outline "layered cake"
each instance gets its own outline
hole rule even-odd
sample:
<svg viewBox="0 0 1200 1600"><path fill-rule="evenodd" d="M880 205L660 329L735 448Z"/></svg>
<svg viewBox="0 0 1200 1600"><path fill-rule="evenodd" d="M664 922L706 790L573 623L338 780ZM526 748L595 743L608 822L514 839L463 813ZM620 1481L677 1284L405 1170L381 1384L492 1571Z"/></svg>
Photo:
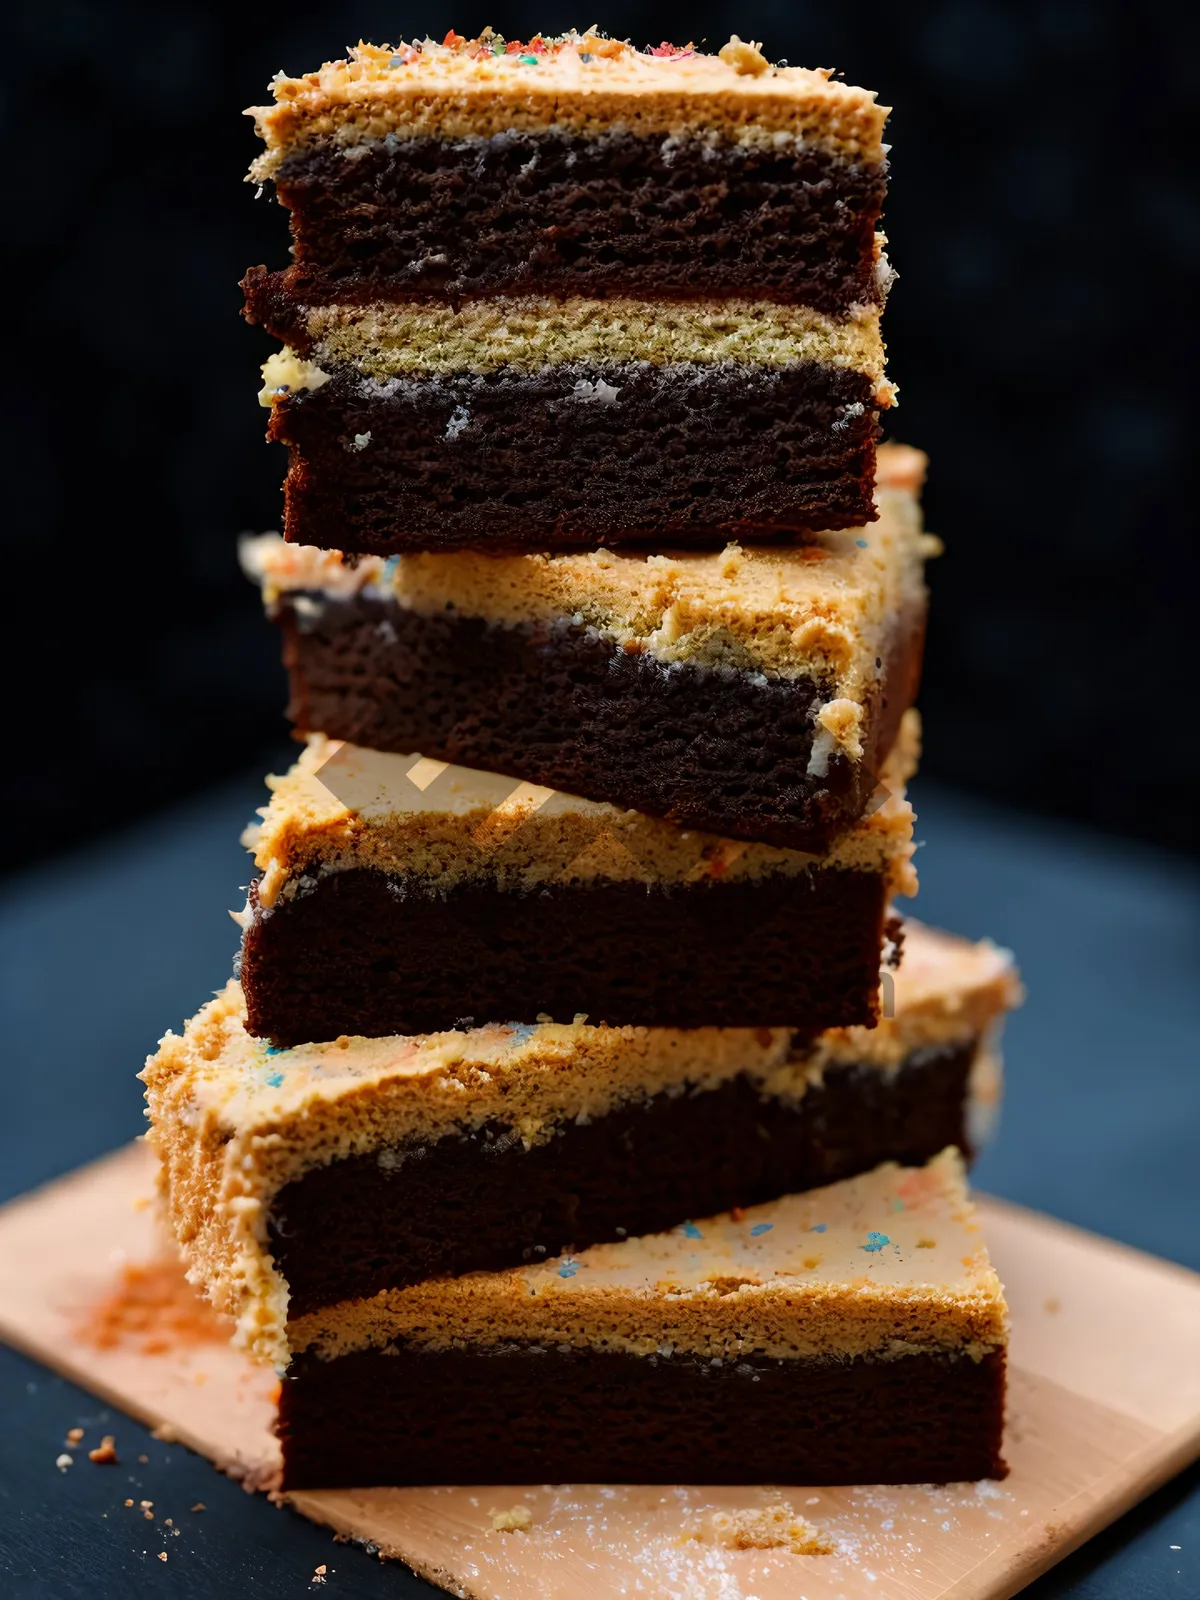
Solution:
<svg viewBox="0 0 1200 1600"><path fill-rule="evenodd" d="M290 447L284 535L291 541L365 554L477 546L543 549L625 541L700 542L857 526L869 519L879 413L892 402L879 323L890 274L877 230L885 189L884 111L871 94L814 71L769 63L757 48L734 39L716 55L668 46L646 53L593 32L509 43L492 33L385 48L362 45L310 75L272 81L273 104L253 111L265 147L250 176L272 185L291 215L294 264L280 273L257 268L246 277L247 315L285 343L263 370L270 437Z"/></svg>
<svg viewBox="0 0 1200 1600"><path fill-rule="evenodd" d="M722 553L426 554L344 563L338 555L266 535L242 542L243 563L283 633L295 726L389 752L420 750L432 757L520 777L704 830L798 849L823 850L865 811L919 681L926 605L923 563L939 546L922 528L918 498L926 461L919 451L892 445L880 449L876 522L805 546L727 547Z"/></svg>
<svg viewBox="0 0 1200 1600"><path fill-rule="evenodd" d="M915 765L918 721L911 710L881 775L888 797L822 856L682 829L660 819L420 756L375 752L314 735L288 775L269 781L273 796L244 838L259 871L244 911L240 970L250 1032L284 1046L357 1034L428 1033L475 1022L548 1020L672 1027L800 1025L810 1031L875 1021L891 896L915 893L913 815L902 786Z"/></svg>
<svg viewBox="0 0 1200 1600"><path fill-rule="evenodd" d="M504 1272L441 1279L345 1301L290 1320L279 1416L284 1487L597 1481L821 1484L952 1481L1001 1476L1007 1318L1003 1295L966 1193L960 1157L950 1149L923 1167L884 1166L826 1189Z"/></svg>
<svg viewBox="0 0 1200 1600"><path fill-rule="evenodd" d="M237 1323L239 1338L257 1353L282 1362L285 1318L427 1278L509 1267L855 1175L889 1159L918 1165L952 1144L969 1153L986 1133L1000 1093L999 1034L1004 1014L1021 996L1010 957L990 944L973 944L911 924L891 1011L876 1027L830 1030L813 1040L790 1029L678 1030L541 1024L412 1037L354 1038L278 1051L247 1034L242 993L233 981L190 1022L181 1037L169 1034L144 1071L153 1144L161 1158L170 1222L194 1278Z"/></svg>

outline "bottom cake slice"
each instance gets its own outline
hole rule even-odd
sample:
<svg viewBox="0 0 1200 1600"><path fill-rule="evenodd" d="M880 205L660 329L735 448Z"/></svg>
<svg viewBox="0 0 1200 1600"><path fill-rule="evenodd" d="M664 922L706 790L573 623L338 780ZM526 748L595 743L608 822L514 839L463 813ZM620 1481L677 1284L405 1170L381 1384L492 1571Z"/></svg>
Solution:
<svg viewBox="0 0 1200 1600"><path fill-rule="evenodd" d="M289 1323L290 1367L282 1385L279 1420L285 1488L458 1483L622 1482L759 1483L941 1482L1000 1476L1008 1313L967 1193L961 1157L949 1148L921 1169L886 1164L867 1174L801 1195L515 1270L431 1281L326 1308Z"/></svg>

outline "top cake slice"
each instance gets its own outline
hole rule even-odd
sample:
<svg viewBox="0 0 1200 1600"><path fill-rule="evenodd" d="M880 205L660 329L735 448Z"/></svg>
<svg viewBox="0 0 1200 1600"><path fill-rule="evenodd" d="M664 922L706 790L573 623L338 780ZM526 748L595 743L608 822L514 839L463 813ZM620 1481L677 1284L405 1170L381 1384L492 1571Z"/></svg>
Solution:
<svg viewBox="0 0 1200 1600"><path fill-rule="evenodd" d="M709 542L856 526L870 520L879 411L892 402L878 320L890 275L876 230L886 184L881 109L870 94L805 69L771 66L756 48L733 40L717 56L667 46L645 53L592 32L510 46L491 32L386 50L364 45L307 77L274 81L275 105L253 113L266 147L251 176L271 180L292 217L293 265L279 273L256 267L246 276L247 312L287 346L263 368L270 437L290 446L284 533L290 541L370 555L443 548L569 548L605 542Z"/></svg>
<svg viewBox="0 0 1200 1600"><path fill-rule="evenodd" d="M251 179L271 182L292 215L295 262L288 284L305 302L536 294L653 297L745 296L808 306L832 315L881 302L887 276L876 236L887 181L882 131L887 114L871 93L833 80L829 72L771 65L756 47L733 40L716 55L665 45L646 53L591 31L521 44L487 31L474 41L455 34L393 49L360 44L343 59L299 78L275 77L272 105L251 110L266 149L251 169Z"/></svg>

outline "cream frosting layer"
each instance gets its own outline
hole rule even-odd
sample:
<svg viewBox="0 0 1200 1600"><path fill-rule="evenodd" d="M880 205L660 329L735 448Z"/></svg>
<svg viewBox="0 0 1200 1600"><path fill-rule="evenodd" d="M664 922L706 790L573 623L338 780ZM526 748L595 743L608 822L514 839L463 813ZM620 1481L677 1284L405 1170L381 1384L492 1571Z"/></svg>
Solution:
<svg viewBox="0 0 1200 1600"><path fill-rule="evenodd" d="M246 1034L243 993L233 980L188 1023L181 1037L168 1032L144 1069L151 1142L160 1158L166 1213L193 1282L237 1322L239 1342L280 1364L287 1360L284 1333L289 1291L271 1256L268 1225L273 1198L286 1184L311 1170L348 1156L373 1154L395 1163L441 1137L467 1134L487 1124L505 1124L525 1149L545 1140L566 1123L596 1119L629 1101L658 1095L709 1090L741 1074L756 1080L765 1101L796 1102L840 1065L862 1064L890 1073L915 1051L946 1044L977 1045L968 1112L978 1131L985 1125L1000 1090L996 1040L1005 1012L1021 999L1011 957L986 942L974 944L914 923L908 927L905 962L895 979L895 1007L875 1028L831 1029L810 1044L786 1029L644 1029L574 1025L503 1026L417 1037L347 1038L280 1051Z"/></svg>
<svg viewBox="0 0 1200 1600"><path fill-rule="evenodd" d="M649 301L620 297L597 300L574 296L563 299L537 297L473 299L456 306L441 301L310 306L304 311L304 368L289 349L263 365L263 404L301 387L318 387L334 370L347 368L382 385L393 378L496 371L533 372L572 362L607 369L619 363L642 362L661 367L681 365L748 365L774 369L807 362L862 371L875 382L877 404L890 405L894 390L885 380L879 307L863 307L835 319L806 306L750 300ZM581 378L575 387L581 402L610 405L620 401L619 373L610 384Z"/></svg>
<svg viewBox="0 0 1200 1600"><path fill-rule="evenodd" d="M544 884L619 881L672 884L808 873L816 866L881 874L889 894L915 895L913 813L903 790L919 759L919 717L909 710L881 774L882 803L839 838L823 857L679 828L668 821L530 784L409 754L381 753L312 733L298 761L285 776L267 778L272 798L242 837L261 873L256 896L262 908L312 888L321 874L355 867L413 876L441 891L463 880L493 882L500 891Z"/></svg>
<svg viewBox="0 0 1200 1600"><path fill-rule="evenodd" d="M899 1358L914 1353L951 1352L978 1360L1007 1343L1007 1309L967 1190L960 1156L948 1149L922 1169L905 1169L889 1163L866 1175L745 1211L518 1269L436 1280L323 1309L288 1324L290 1352L311 1351L322 1359L404 1343L422 1348L494 1348L508 1343L558 1345L670 1359L675 1354L725 1361L761 1355L777 1358Z"/></svg>
<svg viewBox="0 0 1200 1600"><path fill-rule="evenodd" d="M567 622L594 629L626 650L648 654L665 663L683 662L782 677L806 677L829 684L828 698L864 707L878 683L895 629L912 626L925 604L924 561L940 553L940 542L923 530L919 499L927 461L920 451L892 443L879 449L876 489L878 520L860 529L823 534L817 543L647 555L603 550L561 554L422 553L390 559L365 557L348 567L337 552L289 544L276 534L243 540L242 563L270 607L284 594L306 591L342 600L368 590L422 616L460 615L506 626Z"/></svg>
<svg viewBox="0 0 1200 1600"><path fill-rule="evenodd" d="M473 41L451 33L441 45L431 40L395 46L356 45L345 57L295 79L279 72L270 84L274 104L249 109L265 148L248 175L256 183L271 177L288 154L326 142L345 150L394 135L459 141L509 131L563 130L590 137L618 130L666 140L686 138L772 147L792 141L814 145L842 159L873 164L885 158L882 133L888 113L871 92L835 81L830 71L771 65L756 45L733 38L715 55L690 47L644 52L590 30L508 47L489 31Z"/></svg>

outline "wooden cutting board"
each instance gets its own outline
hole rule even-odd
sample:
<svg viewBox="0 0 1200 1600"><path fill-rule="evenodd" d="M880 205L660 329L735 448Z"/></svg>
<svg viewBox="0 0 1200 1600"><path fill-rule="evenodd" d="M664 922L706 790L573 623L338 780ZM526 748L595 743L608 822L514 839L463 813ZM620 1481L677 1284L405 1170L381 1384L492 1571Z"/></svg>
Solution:
<svg viewBox="0 0 1200 1600"><path fill-rule="evenodd" d="M461 1487L297 1493L287 1498L303 1515L371 1544L457 1595L477 1600L586 1600L616 1595L677 1596L700 1600L1004 1600L1200 1455L1200 1276L1009 1205L984 1199L981 1210L993 1258L1006 1285L1013 1318L1007 1481L939 1487ZM276 1380L229 1349L222 1329L159 1250L148 1151L136 1144L0 1210L0 1337L254 1485L269 1486L278 1460L271 1429ZM809 1524L829 1550L798 1555L788 1548L738 1549L721 1514L781 1505ZM499 1531L493 1518L520 1505L530 1513L525 1531Z"/></svg>

